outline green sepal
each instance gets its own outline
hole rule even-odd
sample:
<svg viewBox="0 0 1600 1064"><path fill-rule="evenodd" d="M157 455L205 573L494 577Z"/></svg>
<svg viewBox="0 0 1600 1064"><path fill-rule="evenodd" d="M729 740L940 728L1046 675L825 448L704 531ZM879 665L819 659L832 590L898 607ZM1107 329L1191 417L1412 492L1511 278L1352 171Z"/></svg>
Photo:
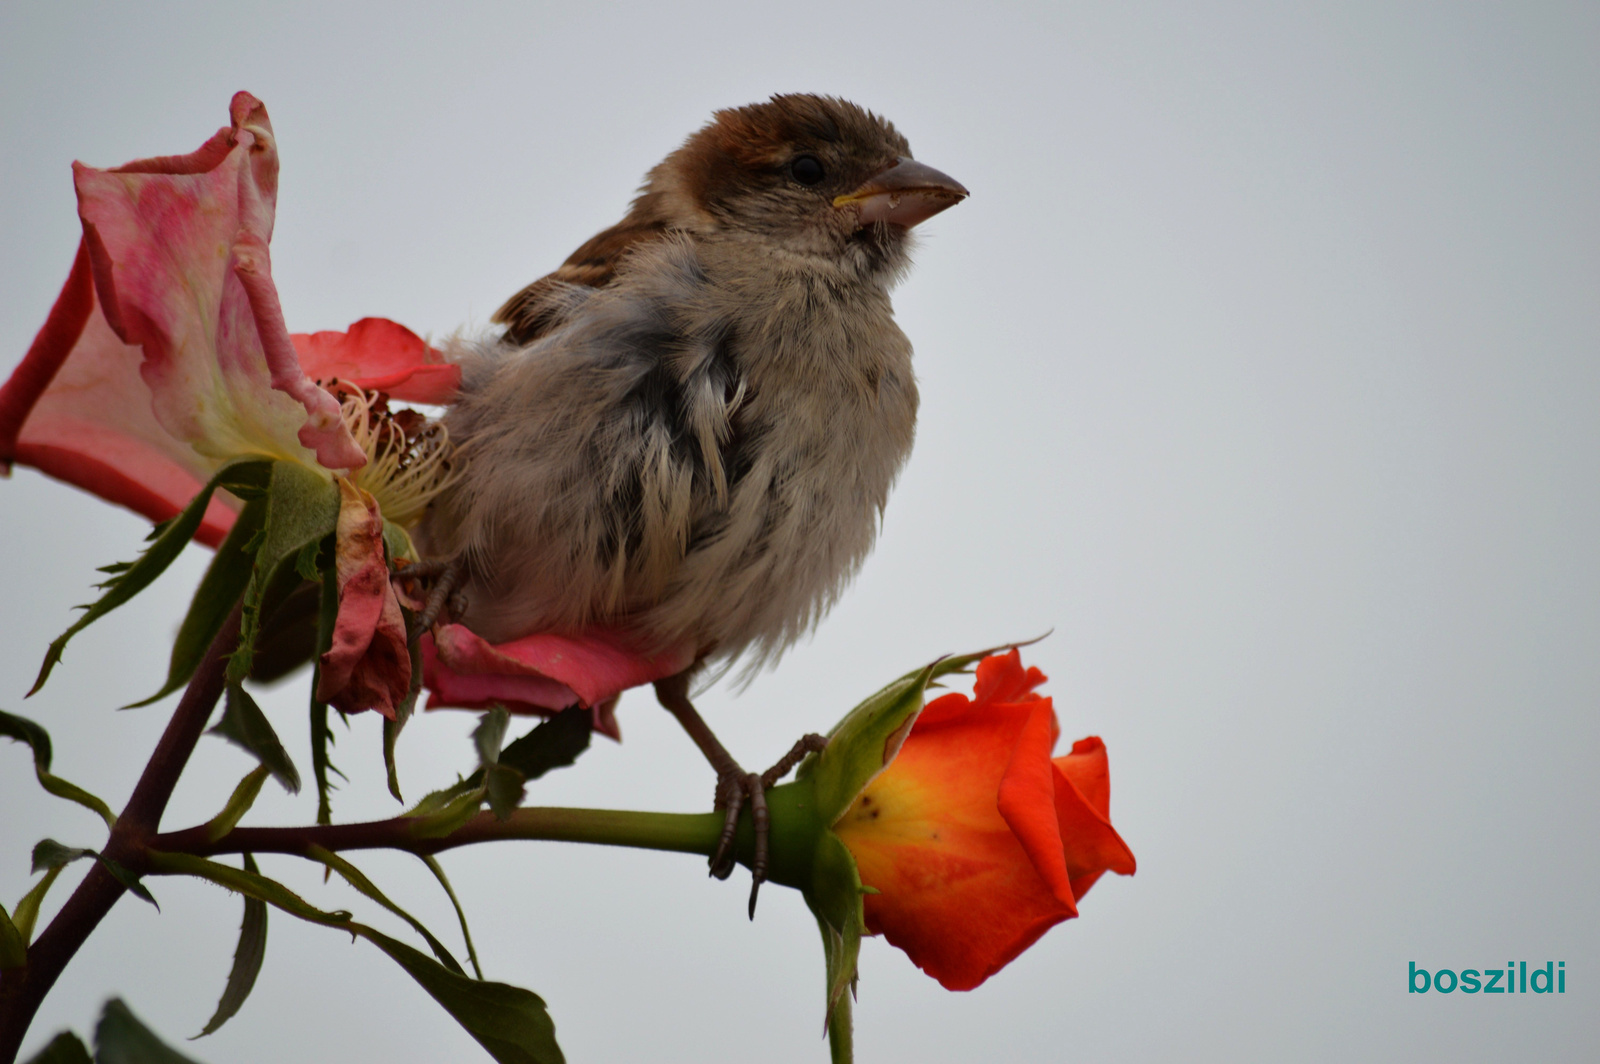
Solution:
<svg viewBox="0 0 1600 1064"><path fill-rule="evenodd" d="M25 1064L93 1064L93 1060L83 1042L71 1031L61 1031L37 1054Z"/></svg>
<svg viewBox="0 0 1600 1064"><path fill-rule="evenodd" d="M170 1048L138 1020L120 999L114 998L108 1001L96 1030L96 1064L198 1064L193 1059Z"/></svg>
<svg viewBox="0 0 1600 1064"><path fill-rule="evenodd" d="M482 980L483 976L464 910L450 882L437 858L429 854L421 854L420 858L433 874L446 893L453 907L459 923L468 957L478 979Z"/></svg>
<svg viewBox="0 0 1600 1064"><path fill-rule="evenodd" d="M0 969L20 968L26 964L27 956L27 941L13 922L3 905L0 905Z"/></svg>
<svg viewBox="0 0 1600 1064"><path fill-rule="evenodd" d="M367 939L398 963L478 1041L499 1064L563 1064L564 1058L554 1039L554 1028L542 999L529 991L501 983L476 980L451 970L426 955L371 928L353 921L348 913L326 913L311 906L283 886L264 877L189 855L151 851L148 856L152 869L160 873L194 875L272 904L306 920L337 928Z"/></svg>
<svg viewBox="0 0 1600 1064"><path fill-rule="evenodd" d="M148 706L186 685L249 583L254 560L253 553L245 548L262 528L266 511L266 499L256 497L246 504L207 568L180 627L170 658L168 676L161 689L147 699L122 707L128 709Z"/></svg>
<svg viewBox="0 0 1600 1064"><path fill-rule="evenodd" d="M382 535L388 557L392 569L395 559L404 559L415 564L419 558L409 533L402 527L386 519L384 519Z"/></svg>
<svg viewBox="0 0 1600 1064"><path fill-rule="evenodd" d="M947 657L900 677L858 705L830 730L826 749L805 759L796 774L796 779L813 781L820 814L830 825L842 817L871 781L891 762L920 714L928 686L937 678L958 672L995 651L991 649L971 654Z"/></svg>
<svg viewBox="0 0 1600 1064"><path fill-rule="evenodd" d="M243 896L244 909L238 942L223 993L212 1016L200 1033L192 1037L191 1041L212 1034L237 1013L253 989L264 960L267 934L267 905L257 898ZM242 864L247 872L260 874L252 855L245 853ZM259 779L255 785L259 791ZM264 776L264 770L258 770Z"/></svg>
<svg viewBox="0 0 1600 1064"><path fill-rule="evenodd" d="M298 793L301 783L298 772L263 712L239 683L230 683L226 689L224 713L219 723L209 730L253 754L290 793Z"/></svg>
<svg viewBox="0 0 1600 1064"><path fill-rule="evenodd" d="M829 1021L845 993L854 987L861 938L865 930L861 882L854 858L841 840L830 832L823 832L814 855L812 882L803 896L818 921L823 937L826 965L827 1008Z"/></svg>
<svg viewBox="0 0 1600 1064"><path fill-rule="evenodd" d="M303 548L335 531L341 498L337 486L317 471L297 463L280 461L272 464L263 525L254 543L254 564L245 594L239 647L229 660L228 681L236 684L250 674L263 599L281 564L295 565Z"/></svg>
<svg viewBox="0 0 1600 1064"><path fill-rule="evenodd" d="M266 764L260 764L240 781L222 810L204 826L208 841L215 842L228 834L251 807L258 796L262 786L270 771Z"/></svg>
<svg viewBox="0 0 1600 1064"><path fill-rule="evenodd" d="M201 523L214 491L220 487L242 495L266 483L272 463L258 458L240 458L225 464L201 489L181 513L153 530L151 543L136 560L119 569L101 586L106 591L96 602L86 607L86 613L50 644L37 679L27 695L33 695L43 686L54 667L60 660L66 644L76 633L131 599L161 575L193 537Z"/></svg>
<svg viewBox="0 0 1600 1064"><path fill-rule="evenodd" d="M104 801L71 783L51 774L49 770L53 757L51 740L45 728L26 718L0 711L0 735L29 745L32 751L36 776L42 788L54 796L77 803L101 816L109 830L115 826L116 818Z"/></svg>

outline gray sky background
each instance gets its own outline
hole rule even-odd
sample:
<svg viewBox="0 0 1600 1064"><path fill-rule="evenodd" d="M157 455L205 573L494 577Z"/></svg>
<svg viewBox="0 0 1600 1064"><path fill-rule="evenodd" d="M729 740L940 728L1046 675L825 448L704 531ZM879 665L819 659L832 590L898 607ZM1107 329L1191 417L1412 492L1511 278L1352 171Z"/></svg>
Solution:
<svg viewBox="0 0 1600 1064"><path fill-rule="evenodd" d="M781 5L4 5L0 18L0 372L20 358L66 274L78 234L68 165L189 151L225 121L230 93L246 88L268 103L283 157L274 268L291 327L309 331L383 314L433 336L482 326L499 302L619 216L642 174L714 110L789 90L839 93L891 116L922 158L970 186L972 200L928 224L917 270L896 297L924 390L918 443L865 572L815 636L742 693L719 686L702 705L737 757L760 766L897 674L940 654L1055 631L1028 655L1049 673L1065 739L1099 733L1111 750L1114 820L1140 859L1138 876L1101 880L1082 912L973 994L948 994L881 940L863 949L857 1028L861 1061L1576 1059L1600 1040L1597 662L1600 519L1600 10L1589 4L954 5L894 3ZM769 887L754 925L744 919L745 874L717 884L689 857L520 842L447 855L489 974L545 996L570 1060L822 1060L822 954L814 923L795 893ZM158 686L170 637L208 554L195 547L156 589L76 640L47 691L21 703L41 656L103 564L133 555L144 522L22 469L0 487L0 702L52 730L59 772L121 805L163 724L165 708L112 711ZM186 1051L208 1063L476 1060L482 1051L371 946L274 914L265 969L241 1015ZM113 992L173 1041L200 1029L220 994L239 924L238 900L204 884L157 881L162 911L123 901L47 1000L28 1045L67 1025L84 1032ZM694 811L709 805L711 772L645 692L620 708L625 737L530 789L530 802ZM0 895L9 907L28 888L27 851L40 836L97 846L97 820L38 791L23 748L0 743ZM1407 995L1406 966L1484 967L1564 959L1566 996ZM470 714L434 714L410 725L398 756L410 797L470 767ZM339 819L389 815L375 717L339 736ZM250 762L208 738L177 793L168 826L208 819ZM453 942L450 910L415 860L370 856L362 868ZM308 767L302 676L264 700L302 769ZM285 857L263 865L324 907L376 908ZM253 823L309 822L315 801L268 788Z"/></svg>

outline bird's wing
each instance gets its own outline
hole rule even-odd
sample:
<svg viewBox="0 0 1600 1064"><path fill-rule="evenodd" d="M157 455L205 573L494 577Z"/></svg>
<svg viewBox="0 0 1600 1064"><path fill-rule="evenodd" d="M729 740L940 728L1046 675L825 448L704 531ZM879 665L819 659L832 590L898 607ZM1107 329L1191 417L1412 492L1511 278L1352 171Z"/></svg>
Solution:
<svg viewBox="0 0 1600 1064"><path fill-rule="evenodd" d="M490 320L506 326L505 340L518 345L529 344L546 334L561 321L572 304L571 291L573 286L602 287L612 280L624 256L638 246L661 238L669 231L664 221L637 218L630 214L624 221L596 235L579 247L559 268L527 286L510 298Z"/></svg>

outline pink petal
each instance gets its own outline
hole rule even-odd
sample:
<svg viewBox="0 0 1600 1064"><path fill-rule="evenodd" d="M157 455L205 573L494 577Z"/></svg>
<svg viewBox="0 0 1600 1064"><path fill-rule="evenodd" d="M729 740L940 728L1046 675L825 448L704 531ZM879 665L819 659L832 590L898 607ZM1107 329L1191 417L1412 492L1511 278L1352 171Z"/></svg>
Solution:
<svg viewBox="0 0 1600 1064"><path fill-rule="evenodd" d="M352 324L345 332L330 331L290 335L306 375L325 382L337 378L366 389L380 391L403 401L444 405L454 400L459 388L460 368L444 361L441 355L412 331L386 318L364 318Z"/></svg>
<svg viewBox="0 0 1600 1064"><path fill-rule="evenodd" d="M596 729L614 735L615 721L608 722L610 706L621 691L679 673L694 662L694 648L686 646L650 655L635 648L624 634L612 630L596 629L574 637L542 633L494 646L461 625L441 625L423 639L425 682L431 691L428 708L484 708L496 702L515 712L551 713L575 704L597 708Z"/></svg>
<svg viewBox="0 0 1600 1064"><path fill-rule="evenodd" d="M394 720L397 705L408 691L412 676L404 619L390 582L383 542L383 521L374 497L340 477L341 506L336 529L336 576L339 588L339 607L330 649L322 655L316 697L347 713L374 709Z"/></svg>

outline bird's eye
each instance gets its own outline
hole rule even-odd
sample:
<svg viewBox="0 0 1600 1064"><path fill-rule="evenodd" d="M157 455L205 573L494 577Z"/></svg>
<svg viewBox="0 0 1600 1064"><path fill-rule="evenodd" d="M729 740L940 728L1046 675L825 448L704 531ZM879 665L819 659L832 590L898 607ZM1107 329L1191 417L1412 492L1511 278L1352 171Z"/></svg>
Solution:
<svg viewBox="0 0 1600 1064"><path fill-rule="evenodd" d="M795 180L803 185L814 186L820 183L825 177L825 172L823 166L814 156L807 154L796 157L790 164L790 173Z"/></svg>

